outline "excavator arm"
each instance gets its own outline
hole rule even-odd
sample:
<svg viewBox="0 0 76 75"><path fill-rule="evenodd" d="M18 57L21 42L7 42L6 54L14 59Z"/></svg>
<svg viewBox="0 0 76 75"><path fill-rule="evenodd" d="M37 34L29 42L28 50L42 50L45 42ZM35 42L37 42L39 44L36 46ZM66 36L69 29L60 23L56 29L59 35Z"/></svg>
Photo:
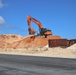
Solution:
<svg viewBox="0 0 76 75"><path fill-rule="evenodd" d="M27 18L28 27L29 35L33 35L37 32L35 30L31 28L31 17L29 15Z"/></svg>

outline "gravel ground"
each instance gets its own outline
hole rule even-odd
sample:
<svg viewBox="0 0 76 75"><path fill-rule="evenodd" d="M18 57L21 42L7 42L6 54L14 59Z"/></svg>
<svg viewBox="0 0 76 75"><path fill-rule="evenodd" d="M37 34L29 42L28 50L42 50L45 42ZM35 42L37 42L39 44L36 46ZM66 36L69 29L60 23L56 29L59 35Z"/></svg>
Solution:
<svg viewBox="0 0 76 75"><path fill-rule="evenodd" d="M2 49L2 48L0 48L0 53L3 53L4 54L5 53L5 54L19 54L19 55L35 55L35 56L49 56L50 57L51 56L51 57L68 57L68 58L76 58L76 50L74 46L74 49L72 48L72 46L67 48L60 48L60 47L55 47L55 48L17 48L17 49L13 49L13 48L4 48ZM75 45L74 45L75 46Z"/></svg>

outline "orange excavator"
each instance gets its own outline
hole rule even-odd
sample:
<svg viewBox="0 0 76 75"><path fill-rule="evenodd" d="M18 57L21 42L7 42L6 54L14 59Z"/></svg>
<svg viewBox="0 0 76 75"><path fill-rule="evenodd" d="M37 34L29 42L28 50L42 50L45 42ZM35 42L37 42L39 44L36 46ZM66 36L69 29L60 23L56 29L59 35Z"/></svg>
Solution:
<svg viewBox="0 0 76 75"><path fill-rule="evenodd" d="M33 35L37 32L33 29L32 29L31 25L31 21L35 23L39 26L39 32L40 30L39 35L41 36L45 36L46 39L48 35L52 35L52 31L47 29L48 28L43 28L41 23L37 20L33 18L30 16L27 17L28 27L29 35Z"/></svg>

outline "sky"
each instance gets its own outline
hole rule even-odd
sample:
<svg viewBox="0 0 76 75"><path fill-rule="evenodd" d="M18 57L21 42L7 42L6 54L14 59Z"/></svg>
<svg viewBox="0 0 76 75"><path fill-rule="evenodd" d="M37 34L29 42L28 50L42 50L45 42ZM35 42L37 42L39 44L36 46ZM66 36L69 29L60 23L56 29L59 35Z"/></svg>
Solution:
<svg viewBox="0 0 76 75"><path fill-rule="evenodd" d="M5 34L17 34L23 36L27 36L28 34L29 36L28 31L27 16L29 15L34 18L41 22L41 23L44 29L45 28L50 29L52 32L54 37L55 36L59 36L65 39L65 38L70 39L76 39L76 31L75 33L76 29L76 0L0 0L0 35ZM37 34L38 32L39 34L39 29L38 25L32 22L31 23L31 27L35 29Z"/></svg>

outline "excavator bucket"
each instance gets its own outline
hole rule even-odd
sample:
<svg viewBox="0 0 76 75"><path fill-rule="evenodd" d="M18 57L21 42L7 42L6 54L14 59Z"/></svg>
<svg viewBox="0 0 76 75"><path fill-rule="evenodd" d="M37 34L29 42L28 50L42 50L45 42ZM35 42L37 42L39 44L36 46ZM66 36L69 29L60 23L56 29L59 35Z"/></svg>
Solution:
<svg viewBox="0 0 76 75"><path fill-rule="evenodd" d="M36 32L34 29L28 29L30 35L34 35Z"/></svg>

